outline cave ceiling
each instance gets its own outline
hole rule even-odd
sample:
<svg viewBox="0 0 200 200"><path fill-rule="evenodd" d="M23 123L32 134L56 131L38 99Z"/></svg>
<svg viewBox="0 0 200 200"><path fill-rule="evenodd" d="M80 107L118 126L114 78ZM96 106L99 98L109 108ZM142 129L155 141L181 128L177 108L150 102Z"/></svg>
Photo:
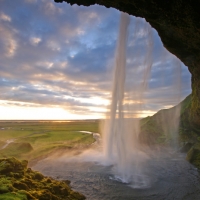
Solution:
<svg viewBox="0 0 200 200"><path fill-rule="evenodd" d="M66 2L72 5L74 4L88 6L96 4L102 5L108 7L112 7L129 14L137 17L141 17L146 19L146 21L150 23L152 27L156 29L166 49L179 58L188 68L192 75L192 98L192 102L190 112L190 121L193 127L198 127L198 130L200 130L200 10L200 0L53 0L58 3Z"/></svg>

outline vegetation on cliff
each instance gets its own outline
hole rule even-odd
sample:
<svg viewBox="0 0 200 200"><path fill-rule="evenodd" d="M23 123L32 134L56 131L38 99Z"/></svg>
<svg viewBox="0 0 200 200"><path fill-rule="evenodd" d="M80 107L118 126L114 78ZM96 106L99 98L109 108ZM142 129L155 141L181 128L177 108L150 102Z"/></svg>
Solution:
<svg viewBox="0 0 200 200"><path fill-rule="evenodd" d="M69 185L70 181L58 181L53 179L49 177L43 176L40 172L34 171L27 167L28 161L24 160L20 162L20 161L14 158L8 158L6 159L0 159L0 200L84 200L86 197L79 193L72 190Z"/></svg>
<svg viewBox="0 0 200 200"><path fill-rule="evenodd" d="M193 123L193 115L191 115L192 99L191 95L187 96L180 104L169 109L161 110L151 117L147 117L141 120L141 126L140 141L151 146L152 145L160 144L161 145L170 145L173 138L173 130L169 128L173 125L164 120L170 117L172 118L171 123L173 123L173 116L169 115L174 112L178 107L180 111L180 116L179 127L176 140L178 141L178 145L181 151L187 153L186 159L200 169L200 131ZM168 131L165 130L165 126L162 125L167 123ZM169 132L172 131L172 134Z"/></svg>
<svg viewBox="0 0 200 200"><path fill-rule="evenodd" d="M181 103L171 108L158 111L157 113L150 117L147 117L141 120L140 123L141 127L140 140L143 143L151 145L158 144L169 144L172 139L174 132L173 128L175 120L179 119L179 115L181 120L176 122L179 123L179 128L178 132L179 132L178 136L179 142L188 142L189 139L191 134L190 115L191 99L191 95L190 95L184 99ZM174 116L176 113L177 115L178 116ZM178 111L178 113L175 112Z"/></svg>

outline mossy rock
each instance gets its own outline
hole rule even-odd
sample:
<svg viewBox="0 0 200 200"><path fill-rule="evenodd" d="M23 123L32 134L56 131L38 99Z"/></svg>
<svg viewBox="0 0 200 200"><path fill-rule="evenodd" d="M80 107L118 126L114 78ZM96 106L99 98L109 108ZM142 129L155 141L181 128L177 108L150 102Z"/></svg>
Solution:
<svg viewBox="0 0 200 200"><path fill-rule="evenodd" d="M72 190L69 196L69 199L72 200L78 200L76 199L84 200L85 198L86 197L81 194L77 192L73 191Z"/></svg>
<svg viewBox="0 0 200 200"><path fill-rule="evenodd" d="M0 159L0 199L9 200L18 200L16 199L25 200L62 200L66 199L71 200L84 200L85 196L79 193L72 190L69 185L69 181L59 181L55 180L50 177L46 177L39 172L35 171L27 167L28 163L27 161L20 161L14 158L9 158L7 159Z"/></svg>
<svg viewBox="0 0 200 200"><path fill-rule="evenodd" d="M35 172L34 175L34 179L41 181L44 177L41 173L37 172Z"/></svg>
<svg viewBox="0 0 200 200"><path fill-rule="evenodd" d="M22 182L17 181L13 183L13 187L19 190L29 190L29 187L27 186L28 185Z"/></svg>
<svg viewBox="0 0 200 200"><path fill-rule="evenodd" d="M10 180L6 180L8 179L4 177L1 177L0 180L0 194L2 194L13 191L13 188Z"/></svg>
<svg viewBox="0 0 200 200"><path fill-rule="evenodd" d="M186 158L187 160L198 168L200 168L200 144L197 144L193 146L188 152Z"/></svg>
<svg viewBox="0 0 200 200"><path fill-rule="evenodd" d="M50 191L46 189L46 191L44 188L43 190L39 190L31 192L32 196L33 196L37 199L42 200L52 200L53 199L53 195Z"/></svg>
<svg viewBox="0 0 200 200"><path fill-rule="evenodd" d="M21 163L21 162L14 158L9 158L7 159L0 159L0 174L7 174L13 172L19 172L23 173L26 167L24 164L24 162Z"/></svg>

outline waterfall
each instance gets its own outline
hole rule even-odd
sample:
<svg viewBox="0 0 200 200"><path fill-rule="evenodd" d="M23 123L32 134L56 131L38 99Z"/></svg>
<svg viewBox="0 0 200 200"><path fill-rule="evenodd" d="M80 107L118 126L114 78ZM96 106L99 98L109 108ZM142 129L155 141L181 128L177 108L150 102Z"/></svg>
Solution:
<svg viewBox="0 0 200 200"><path fill-rule="evenodd" d="M127 61L126 56L128 33L128 29L130 21L129 14L121 13L119 36L115 57L115 66L113 82L112 96L110 110L106 123L104 133L104 153L107 159L113 161L116 168L116 174L115 178L119 179L123 182L130 183L135 187L139 187L146 184L144 179L142 178L141 167L142 160L141 159L141 153L138 144L138 135L140 130L139 125L139 119L134 118L142 110L143 104L143 94L147 87L152 64L152 32L151 28L148 24L144 30L146 35L148 33L148 40L145 40L146 50L142 63L138 63L131 67L134 71L134 73L128 74L126 69ZM135 28L135 35L132 37L135 41L137 37L138 22L136 19ZM137 76L137 80L133 80L135 76Z"/></svg>
<svg viewBox="0 0 200 200"><path fill-rule="evenodd" d="M129 183L132 187L137 188L146 187L149 183L143 172L145 167L145 162L148 156L141 149L139 142L140 124L140 114L144 111L145 99L144 93L147 89L150 78L153 61L154 40L153 35L153 30L149 24L144 20L140 18L135 18L134 25L134 31L131 37L131 41L128 43L128 32L130 21L129 15L125 13L121 13L118 41L115 56L115 61L112 92L111 104L104 128L103 143L104 154L107 161L111 163L114 167L114 178L125 183ZM159 122L163 128L165 136L171 134L172 142L174 145L177 140L177 134L179 122L180 111L180 107L172 111L169 114L161 115L161 121ZM180 64L174 63L175 67L174 74L170 90L174 92L173 100L180 103L180 84L181 76L180 69ZM138 48L137 42L139 37L143 45L142 48ZM131 48L132 49L131 56L130 54ZM127 57L126 53L130 53ZM174 59L176 63L178 59Z"/></svg>

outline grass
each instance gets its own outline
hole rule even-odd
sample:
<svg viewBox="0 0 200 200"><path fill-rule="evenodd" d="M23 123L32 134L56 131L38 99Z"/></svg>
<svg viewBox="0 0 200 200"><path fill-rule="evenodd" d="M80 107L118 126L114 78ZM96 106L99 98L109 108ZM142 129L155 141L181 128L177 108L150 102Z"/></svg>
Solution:
<svg viewBox="0 0 200 200"><path fill-rule="evenodd" d="M96 121L84 120L86 121L68 121L64 122L54 121L0 121L0 157L6 157L13 156L20 159L26 159L30 160L45 156L57 150L62 149L68 149L80 147L82 148L93 143L95 138L90 134L80 132L80 131L99 132L99 123L96 119ZM7 148L1 149L6 143L9 139L16 139L13 143L8 144Z"/></svg>
<svg viewBox="0 0 200 200"><path fill-rule="evenodd" d="M0 195L0 200L27 200L27 196L25 194L15 193L17 192L13 192L11 193L5 193Z"/></svg>
<svg viewBox="0 0 200 200"><path fill-rule="evenodd" d="M13 142L14 143L10 143L6 148L0 150L0 155L2 155L2 157L9 157L7 156L11 157L9 156L14 157L21 157L19 156L25 152L28 153L26 152L31 152L33 149L31 145L29 144L31 143L19 143L21 142L17 143Z"/></svg>
<svg viewBox="0 0 200 200"><path fill-rule="evenodd" d="M189 115L191 104L191 95L188 95L180 104L168 109L164 109L157 112L157 113L150 117L143 118L140 122L141 127L141 131L140 138L143 143L146 143L151 145L158 144L162 144L164 145L170 143L171 140L173 140L173 125L175 118L173 119L174 114L176 109L180 109L180 113L179 136L179 141L188 141L190 137L190 139L195 138L191 131L191 129L189 121ZM165 127L170 127L170 129L169 129Z"/></svg>
<svg viewBox="0 0 200 200"><path fill-rule="evenodd" d="M4 141L12 138L16 138L25 136L32 133L32 131L23 130L13 129L6 129L4 130L0 130L0 138L1 142L2 140Z"/></svg>

